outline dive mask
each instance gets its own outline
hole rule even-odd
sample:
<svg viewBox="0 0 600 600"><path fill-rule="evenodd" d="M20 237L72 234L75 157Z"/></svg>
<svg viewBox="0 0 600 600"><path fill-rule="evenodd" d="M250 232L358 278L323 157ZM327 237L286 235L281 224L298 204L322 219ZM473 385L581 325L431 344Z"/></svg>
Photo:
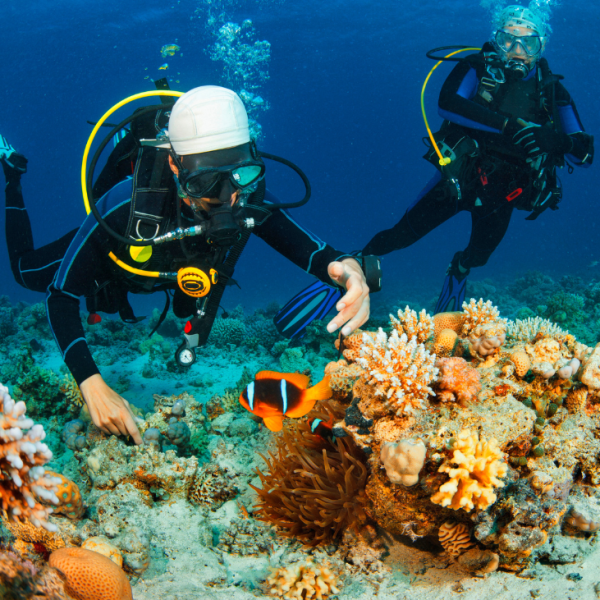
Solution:
<svg viewBox="0 0 600 600"><path fill-rule="evenodd" d="M494 40L499 50L506 53L512 51L516 44L519 44L527 56L532 57L536 56L542 51L542 37L536 34L523 36L517 36L504 30L500 29L496 33Z"/></svg>
<svg viewBox="0 0 600 600"><path fill-rule="evenodd" d="M198 166L192 169L186 169L177 155L171 155L179 170L178 178L180 187L184 194L193 198L203 198L211 197L211 192L218 195L221 183L227 180L231 183L234 189L244 191L260 181L265 175L265 165L259 157L234 164L221 166Z"/></svg>

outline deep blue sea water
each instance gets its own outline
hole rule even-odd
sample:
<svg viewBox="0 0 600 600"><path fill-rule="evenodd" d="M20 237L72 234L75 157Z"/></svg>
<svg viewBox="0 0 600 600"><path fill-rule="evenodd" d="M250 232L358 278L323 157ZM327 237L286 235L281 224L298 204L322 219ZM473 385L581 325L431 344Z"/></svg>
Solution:
<svg viewBox="0 0 600 600"><path fill-rule="evenodd" d="M293 213L299 221L334 246L344 250L361 248L375 233L396 223L435 170L422 159L424 130L419 103L421 85L433 63L424 56L431 47L453 44L482 44L491 33L490 14L476 2L402 2L362 0L257 2L239 0L228 7L232 20L252 19L258 37L272 44L270 79L260 91L272 108L259 116L265 134L260 147L295 161L310 177L314 194L309 204ZM79 176L82 152L91 128L85 120L95 120L123 97L154 88L150 79L162 77L160 47L176 41L184 55L169 58L172 88L185 91L199 85L223 83L221 63L211 61L204 50L213 42L205 27L203 14L194 15L203 2L143 0L90 2L81 0L4 0L0 5L1 74L0 131L31 161L22 185L39 246L78 226L84 217ZM558 212L548 212L533 223L524 220L527 213L515 212L509 232L487 266L472 273L474 278L495 277L505 281L532 268L558 274L599 275L589 263L600 258L600 172L597 165L562 177L566 194ZM553 30L546 55L554 72L566 75L565 84L575 100L585 126L590 133L600 132L597 22L600 15L598 3L565 0L553 12ZM466 246L471 219L463 213L414 246L384 258L386 294L374 303L409 299L414 291L436 295L453 252ZM239 261L236 277L243 289L229 291L224 305L260 306L273 299L283 302L311 279L255 238ZM295 200L303 193L292 172L269 168L268 186L284 200ZM4 245L0 244L1 290L14 300L39 301L42 296L25 291L13 282ZM427 90L427 109L434 131L441 121L436 113L437 94L450 65L438 68Z"/></svg>

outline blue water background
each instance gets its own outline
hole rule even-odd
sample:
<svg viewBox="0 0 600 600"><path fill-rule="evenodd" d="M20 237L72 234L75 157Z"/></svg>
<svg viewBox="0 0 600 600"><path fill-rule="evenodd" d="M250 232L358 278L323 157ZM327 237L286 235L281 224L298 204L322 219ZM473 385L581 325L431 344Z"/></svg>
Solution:
<svg viewBox="0 0 600 600"><path fill-rule="evenodd" d="M309 176L313 186L312 201L292 214L304 225L336 247L345 250L361 248L377 231L394 225L435 171L422 157L424 129L419 102L422 83L433 63L424 56L431 47L453 44L483 44L491 29L489 13L476 2L404 2L355 0L319 2L290 0L280 3L241 2L232 12L234 20L252 19L260 38L272 43L271 77L261 92L273 107L259 117L265 131L262 148L297 162ZM161 78L158 66L168 60L174 88L185 91L199 85L221 83L221 64L211 61L204 50L213 41L204 29L204 20L193 17L197 2L48 0L4 0L0 5L1 75L0 130L31 162L22 183L37 246L48 242L80 224L85 215L81 198L80 177L81 156L91 128L85 121L98 119L109 107L130 94L154 88L146 77ZM599 197L600 171L597 165L562 177L566 194L558 212L547 212L534 223L525 221L526 212L515 212L508 234L486 267L473 272L476 278L492 276L504 282L530 269L589 277L600 272L589 263L600 258ZM566 75L565 85L575 99L587 131L600 132L597 22L600 16L598 3L566 1L553 11L553 34L545 53L554 72ZM416 293L436 296L451 256L468 243L470 216L461 214L407 250L397 252L384 258L386 292L375 304L406 300ZM236 276L243 290L230 290L224 302L229 308L240 302L250 309L272 300L284 301L312 280L256 238L252 240L239 263ZM268 186L283 200L297 200L303 191L292 172L269 167ZM43 298L14 284L3 242L0 246L0 289L14 300L38 301ZM441 123L436 111L437 94L450 66L438 68L427 91L427 110L434 129ZM162 59L160 46L177 41L184 55Z"/></svg>

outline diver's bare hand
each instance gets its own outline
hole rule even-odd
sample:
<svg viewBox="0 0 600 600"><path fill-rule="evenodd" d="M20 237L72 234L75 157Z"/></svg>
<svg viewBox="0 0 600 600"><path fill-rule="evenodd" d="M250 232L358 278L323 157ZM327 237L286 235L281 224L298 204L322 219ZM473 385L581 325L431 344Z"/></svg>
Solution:
<svg viewBox="0 0 600 600"><path fill-rule="evenodd" d="M142 444L142 439L128 402L108 386L98 373L81 382L80 388L87 405L94 424L106 433L117 435L130 435L136 444Z"/></svg>
<svg viewBox="0 0 600 600"><path fill-rule="evenodd" d="M346 336L366 322L370 314L370 304L369 291L364 274L358 262L350 257L340 261L331 262L328 266L328 274L333 281L346 289L346 293L338 302L336 306L339 314L327 325L327 329L331 334L343 325L342 334Z"/></svg>

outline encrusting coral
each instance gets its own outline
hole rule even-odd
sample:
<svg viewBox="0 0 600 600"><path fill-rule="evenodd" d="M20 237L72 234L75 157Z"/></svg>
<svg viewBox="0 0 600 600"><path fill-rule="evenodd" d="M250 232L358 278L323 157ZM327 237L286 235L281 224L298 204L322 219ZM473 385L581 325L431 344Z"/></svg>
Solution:
<svg viewBox="0 0 600 600"><path fill-rule="evenodd" d="M501 480L507 475L507 467L503 454L499 448L496 440L481 441L478 436L467 430L462 430L459 434L452 448L452 456L447 458L439 468L439 472L446 472L451 479L439 487L439 491L431 497L431 502L457 510L462 509L470 512L475 507L480 510L486 508L495 502L497 498L493 488L503 487L505 483Z"/></svg>
<svg viewBox="0 0 600 600"><path fill-rule="evenodd" d="M46 520L53 510L42 505L40 500L58 504L55 486L57 482L46 474L43 466L52 459L52 453L42 441L46 436L42 425L34 425L33 421L25 417L26 407L24 402L15 403L5 386L0 385L0 508L5 511L9 519L28 520L37 527L43 527L53 532L57 528Z"/></svg>
<svg viewBox="0 0 600 600"><path fill-rule="evenodd" d="M314 546L335 538L346 528L359 526L365 519L365 507L367 500L364 489L367 478L367 469L361 452L351 438L337 438L332 442L312 433L308 421L302 421L295 427L286 428L278 439L275 453L269 452L268 457L263 456L267 466L267 473L257 470L263 488L252 487L259 495L254 517L277 526L281 535L298 539L308 546ZM331 401L320 403L320 410L314 410L308 415L312 418L319 418L326 422L333 416L339 418L343 412Z"/></svg>
<svg viewBox="0 0 600 600"><path fill-rule="evenodd" d="M360 355L357 359L358 364L364 369L366 381L375 386L375 396L382 396L394 406L397 414L412 413L424 407L426 398L435 392L428 386L435 378L438 372L435 366L435 356L430 354L415 338L408 340L406 334L399 335L395 329L389 336L380 328L375 339L364 335Z"/></svg>

